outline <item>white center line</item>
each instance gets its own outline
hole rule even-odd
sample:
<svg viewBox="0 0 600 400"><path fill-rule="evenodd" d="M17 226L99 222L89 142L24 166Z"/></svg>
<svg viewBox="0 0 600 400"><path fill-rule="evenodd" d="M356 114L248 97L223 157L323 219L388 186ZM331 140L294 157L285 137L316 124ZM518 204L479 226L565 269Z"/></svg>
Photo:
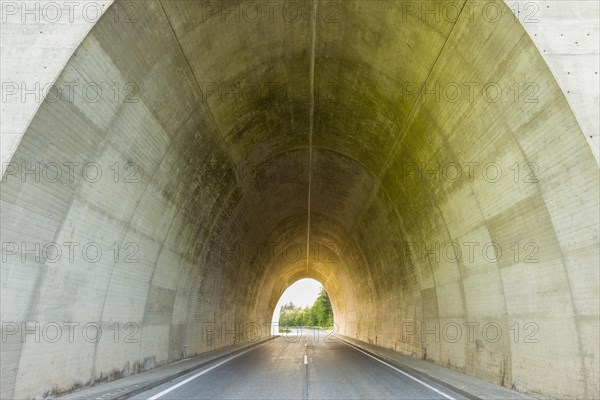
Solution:
<svg viewBox="0 0 600 400"><path fill-rule="evenodd" d="M164 390L161 392L147 399L149 400L153 400L157 399L174 390L195 379L200 376L230 361L248 352L253 350L260 346L255 346L251 348L233 356L214 365L200 372L169 388Z"/></svg>
<svg viewBox="0 0 600 400"><path fill-rule="evenodd" d="M379 362L389 367L411 379L417 382L435 392L450 400L456 400L456 399L421 380L395 367L390 364L375 357L355 346L345 342L346 341L340 341L342 342L358 351Z"/></svg>
<svg viewBox="0 0 600 400"><path fill-rule="evenodd" d="M304 358L304 364L307 365L308 363L307 356L305 353Z"/></svg>

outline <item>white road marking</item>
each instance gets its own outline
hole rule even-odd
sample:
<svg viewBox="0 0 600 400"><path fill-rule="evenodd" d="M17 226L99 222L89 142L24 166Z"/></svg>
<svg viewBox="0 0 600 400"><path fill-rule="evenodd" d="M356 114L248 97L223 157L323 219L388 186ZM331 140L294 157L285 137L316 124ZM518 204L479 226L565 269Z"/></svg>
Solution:
<svg viewBox="0 0 600 400"><path fill-rule="evenodd" d="M304 364L307 365L308 364L307 355L304 355Z"/></svg>
<svg viewBox="0 0 600 400"><path fill-rule="evenodd" d="M202 371L167 389L166 389L159 393L147 399L149 400L153 400L157 399L189 382L206 373L230 361L248 352L253 350L260 346L255 346L251 348L233 356L214 365Z"/></svg>
<svg viewBox="0 0 600 400"><path fill-rule="evenodd" d="M379 362L389 367L411 379L415 381L441 395L447 399L452 400L456 400L456 399L421 380L393 366L388 363L377 358L371 355L355 346L345 342L346 341L340 341L342 342L358 351Z"/></svg>

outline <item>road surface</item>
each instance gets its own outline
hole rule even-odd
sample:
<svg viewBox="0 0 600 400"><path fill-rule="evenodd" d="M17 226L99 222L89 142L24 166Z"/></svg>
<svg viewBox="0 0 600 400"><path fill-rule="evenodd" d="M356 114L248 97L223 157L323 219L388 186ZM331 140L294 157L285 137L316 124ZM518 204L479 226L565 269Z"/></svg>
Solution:
<svg viewBox="0 0 600 400"><path fill-rule="evenodd" d="M322 332L308 331L301 334L278 338L234 356L219 361L134 397L134 399L171 400L196 399L462 399L465 398L421 377L396 368Z"/></svg>

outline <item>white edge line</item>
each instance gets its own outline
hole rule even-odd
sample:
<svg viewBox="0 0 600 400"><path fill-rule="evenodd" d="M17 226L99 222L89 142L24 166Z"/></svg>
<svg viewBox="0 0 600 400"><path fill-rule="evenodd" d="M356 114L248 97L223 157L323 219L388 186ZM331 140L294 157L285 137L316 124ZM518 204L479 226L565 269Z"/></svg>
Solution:
<svg viewBox="0 0 600 400"><path fill-rule="evenodd" d="M397 368L378 358L371 355L355 346L348 343L344 341L342 342L360 352L389 367L424 386L450 400L456 400L455 398L450 396L434 387L419 379Z"/></svg>
<svg viewBox="0 0 600 400"><path fill-rule="evenodd" d="M206 373L240 356L259 347L258 345L239 353L212 366L202 371L167 389L166 389L159 393L147 399L149 400L153 400L157 399L189 382Z"/></svg>

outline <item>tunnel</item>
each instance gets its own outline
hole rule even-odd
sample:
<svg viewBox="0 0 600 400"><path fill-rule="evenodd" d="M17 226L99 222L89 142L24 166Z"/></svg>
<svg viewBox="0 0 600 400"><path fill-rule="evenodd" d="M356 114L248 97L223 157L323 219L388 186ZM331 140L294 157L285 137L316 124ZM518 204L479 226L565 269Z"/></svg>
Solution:
<svg viewBox="0 0 600 400"><path fill-rule="evenodd" d="M465 2L437 2L326 0L255 3L234 1L148 0L137 2L115 0L77 45L42 98L3 169L1 197L2 227L2 398L36 398L67 393L253 339L239 332L270 323L277 301L285 289L300 278L314 278L329 291L338 334L535 396L559 398L597 398L599 394L598 164L572 108L538 47L503 1L491 1L485 15ZM228 334L206 336L208 327ZM27 69L43 70L43 62Z"/></svg>

